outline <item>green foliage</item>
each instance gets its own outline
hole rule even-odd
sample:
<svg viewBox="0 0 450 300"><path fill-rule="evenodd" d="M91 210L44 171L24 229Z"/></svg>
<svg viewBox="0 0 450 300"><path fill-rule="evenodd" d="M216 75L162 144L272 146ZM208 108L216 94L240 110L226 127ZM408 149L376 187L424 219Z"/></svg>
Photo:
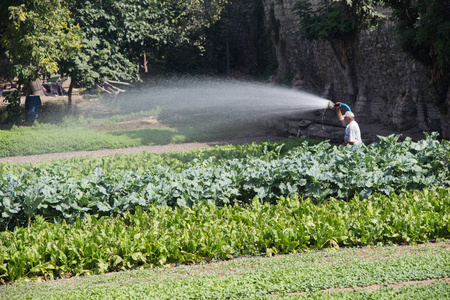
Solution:
<svg viewBox="0 0 450 300"><path fill-rule="evenodd" d="M126 213L115 218L107 217L86 216L85 221L78 219L73 225L48 223L40 216L30 226L0 233L0 278L13 281L24 277L43 276L53 278L68 273L75 275L96 274L139 267L162 266L173 263L188 263L230 258L234 256L261 254L272 255L281 252L290 252L341 246L358 246L397 243L415 243L450 237L449 219L450 205L449 189L439 189L435 191L424 191L390 196L377 195L369 200L352 199L348 202L331 199L325 203L316 206L310 199L282 198L277 205L262 204L256 196L248 207L234 206L197 205L190 208L176 208L150 206L145 213L137 206L134 214ZM420 272L410 272L408 279L424 279L436 270L442 272L434 278L449 276L448 264L444 264L450 254L446 252L440 256L431 256ZM417 271L417 265L412 263L403 265L394 261L388 270L401 269L410 265ZM70 204L60 203L61 208ZM401 271L398 276L404 276L405 272Z"/></svg>
<svg viewBox="0 0 450 300"><path fill-rule="evenodd" d="M267 160L280 158L293 148L303 144L304 140L299 139L272 143L268 142L256 143L232 146L234 145L217 146L210 148L203 148L187 151L178 151L163 153L150 153L146 152L123 155L96 157L87 156L85 157L62 159L54 161L35 163L22 163L18 164L6 163L0 164L0 174L11 174L17 176L25 172L38 174L42 171L46 172L63 168L67 176L79 179L88 176L95 168L101 168L105 174L114 173L135 172L139 171L142 172L156 165L159 165L173 169L180 169L185 168L187 164L196 161L202 161L211 165L215 165L226 164L229 159L241 159L251 157ZM312 145L318 143L314 141L307 141Z"/></svg>
<svg viewBox="0 0 450 300"><path fill-rule="evenodd" d="M189 128L185 128L178 130L175 128L165 127L146 129L123 131L114 131L104 132L87 128L77 121L66 121L59 125L43 123L40 124L36 123L31 127L15 127L10 130L1 132L0 157L19 156L27 155L87 150L111 149L133 147L145 145L165 145L171 143L178 143L185 142L200 141L209 136L199 134Z"/></svg>
<svg viewBox="0 0 450 300"><path fill-rule="evenodd" d="M141 299L228 299L270 299L274 297L284 299L416 299L448 299L450 284L438 279L435 284L411 285L400 288L390 288L385 285L416 279L435 279L446 276L448 269L446 262L448 251L448 243L437 243L433 245L420 245L404 247L376 247L365 249L343 249L339 251L324 251L285 255L270 258L266 257L244 257L228 261L221 261L216 263L192 265L180 265L175 268L158 268L111 273L95 276L87 276L56 281L39 282L37 285L26 281L19 281L2 287L0 294L4 299L91 299L96 297L104 299L129 299L133 297ZM358 291L353 290L338 292L324 293L318 290L356 287L369 287ZM378 284L381 288L377 290L372 286ZM38 282L41 278L32 278Z"/></svg>
<svg viewBox="0 0 450 300"><path fill-rule="evenodd" d="M27 83L36 79L42 74L52 74L58 71L58 60L62 58L67 58L75 56L81 48L80 44L79 27L74 25L69 22L69 12L65 4L60 0L35 1L31 0L9 1L1 4L2 18L4 22L0 26L4 28L0 41L6 50L12 65L12 77L17 76L22 82Z"/></svg>
<svg viewBox="0 0 450 300"><path fill-rule="evenodd" d="M98 1L85 0L81 1L71 1L69 5L75 23L83 29L83 43L82 54L71 60L61 62L63 70L71 75L78 83L90 84L108 79L139 80L139 72L140 57L145 53L152 63L157 63L166 59L167 53L178 47L183 47L188 44L198 49L203 49L204 37L201 31L219 17L223 4L223 0L210 1L207 13L201 1L162 1L140 0L127 1L108 0Z"/></svg>
<svg viewBox="0 0 450 300"><path fill-rule="evenodd" d="M13 124L17 125L22 124L23 120L23 110L21 104L21 90L17 90L7 95L3 101L4 103L8 103L8 105L6 109L7 113L7 122Z"/></svg>
<svg viewBox="0 0 450 300"><path fill-rule="evenodd" d="M233 204L247 204L256 196L264 202L277 203L281 197L300 195L312 198L318 203L333 197L343 200L350 199L357 195L362 198L368 198L379 193L390 195L394 192L420 190L437 186L445 188L450 187L450 174L449 163L450 143L446 141L438 142L433 135L416 143L408 139L401 143L397 142L398 137L392 136L381 138L381 142L367 147L337 147L325 142L312 146L304 144L282 155L281 147L269 148L263 144L261 148L243 148L242 158L226 159L201 156L184 165L174 163L176 169L166 165L155 165L127 159L120 161L122 171L92 169L85 177L75 178L68 175L69 165L45 170L37 169L30 173L3 176L0 182L0 203L7 203L0 207L0 213L6 212L9 217L2 220L1 227L27 224L30 216L24 212L30 210L56 222L63 220L71 222L87 214L96 214L110 216L134 210L138 206L149 211L153 206L188 207L204 203L212 203L218 206ZM144 169L131 165L151 165ZM33 199L38 205L28 203L28 199ZM126 168L139 170L131 171Z"/></svg>
<svg viewBox="0 0 450 300"><path fill-rule="evenodd" d="M319 6L314 10L310 1L304 0L297 2L294 6L294 10L300 18L300 31L304 37L310 40L321 40L325 41L342 40L352 40L358 35L360 30L373 26L378 23L382 15L376 10L375 5L381 1L371 0L358 0L354 1L338 0L321 0Z"/></svg>
<svg viewBox="0 0 450 300"><path fill-rule="evenodd" d="M17 75L25 83L43 74L52 74L57 72L68 75L78 84L89 85L109 79L138 80L140 57L145 53L153 63L165 60L168 52L175 48L188 45L204 52L205 37L204 30L219 19L226 1L222 0L205 1L155 1L151 0L115 1L110 0L96 1L87 0L75 1L48 0L44 1L24 0L16 1L8 0L0 5L0 12L3 17L0 21L1 42L13 64L13 76Z"/></svg>
<svg viewBox="0 0 450 300"><path fill-rule="evenodd" d="M137 8L133 11L128 11L123 1L85 1L69 1L69 8L72 14L73 21L81 27L83 40L82 39L83 47L80 55L68 60L61 60L60 64L63 72L71 75L75 82L86 85L91 85L98 82L102 82L108 79L123 80L138 79L137 66L133 59L133 53L126 41L127 34L132 35L125 26L124 21L125 16L131 18L135 18L135 14L141 10ZM146 22L147 20L136 19L136 22ZM120 28L125 30L118 30Z"/></svg>

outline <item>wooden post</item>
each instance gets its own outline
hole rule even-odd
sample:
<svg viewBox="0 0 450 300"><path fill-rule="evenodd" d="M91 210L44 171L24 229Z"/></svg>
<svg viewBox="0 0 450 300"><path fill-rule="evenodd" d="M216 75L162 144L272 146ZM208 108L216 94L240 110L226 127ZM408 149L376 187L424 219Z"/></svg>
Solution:
<svg viewBox="0 0 450 300"><path fill-rule="evenodd" d="M70 80L71 80L68 91L68 110L71 110L72 106L72 98L73 90L75 83L75 82L72 77Z"/></svg>

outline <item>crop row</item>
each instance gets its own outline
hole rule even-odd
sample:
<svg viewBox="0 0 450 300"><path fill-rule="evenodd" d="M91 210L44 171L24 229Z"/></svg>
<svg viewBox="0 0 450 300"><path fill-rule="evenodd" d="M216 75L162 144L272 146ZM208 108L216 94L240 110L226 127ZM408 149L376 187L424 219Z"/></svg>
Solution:
<svg viewBox="0 0 450 300"><path fill-rule="evenodd" d="M0 232L0 277L10 281L26 276L59 276L66 274L100 273L133 268L139 266L149 267L171 263L196 262L230 258L234 256L278 253L343 246L355 246L397 243L416 243L450 237L450 189L440 189L436 191L425 191L387 196L378 195L366 200L354 199L348 202L333 199L321 204L315 204L309 199L281 198L277 205L262 203L256 197L249 207L233 206L198 205L191 208L152 207L147 213L137 208L134 214L128 213L113 218L89 216L86 222L79 220L72 225L48 223L41 216L27 228L17 228L13 231Z"/></svg>
<svg viewBox="0 0 450 300"><path fill-rule="evenodd" d="M85 299L155 299L159 300L212 299L348 299L409 299L437 299L442 300L450 298L450 283L446 280L450 275L450 254L447 242L440 243L403 247L374 247L370 249L347 248L342 251L325 251L278 256L272 259L265 257L250 257L221 263L184 266L179 266L175 269L160 268L110 273L106 276L94 276L56 282L50 281L34 285L24 282L5 286L0 289L0 296L6 299L78 300ZM422 286L421 284L406 286L401 289L386 287L415 280L429 285ZM384 287L377 291L376 285ZM350 291L353 286L358 291ZM356 287L367 287L360 290Z"/></svg>
<svg viewBox="0 0 450 300"><path fill-rule="evenodd" d="M415 143L409 141L401 143L387 138L375 146L363 147L337 147L324 142L314 146L297 147L280 157L253 158L227 159L217 163L217 159L194 160L181 168L173 168L157 165L142 171L104 174L100 168L95 169L90 175L78 179L71 177L62 169L48 171L42 170L37 177L32 173L23 173L19 176L8 175L0 180L0 198L1 228L12 228L18 225L30 224L35 215L40 215L49 220L74 222L79 218L89 214L108 216L133 211L137 205L147 211L153 206L189 207L202 203L210 203L220 206L227 204L245 204L256 195L265 202L276 203L281 196L298 196L314 198L317 203L332 197L340 199L349 199L358 193L362 198L367 198L376 193L389 195L393 192L420 190L437 186L450 188L450 143L438 141L431 138Z"/></svg>
<svg viewBox="0 0 450 300"><path fill-rule="evenodd" d="M99 157L89 157L91 156L71 158L35 163L22 163L18 164L10 163L0 163L0 174L10 174L19 176L23 173L30 173L38 177L43 171L51 173L60 172L64 172L68 177L81 178L87 176L96 168L101 168L105 174L129 171L144 171L156 165L160 165L174 169L181 169L186 167L186 165L194 161L200 161L205 162L209 165L213 164L218 165L230 159L257 158L264 160L270 160L280 158L290 150L299 146L304 147L308 147L308 145L317 144L317 141L299 139L295 140L287 140L279 142L265 142L239 145L230 145L216 146L212 148L203 148L187 151L176 151L164 153L151 153L147 152Z"/></svg>

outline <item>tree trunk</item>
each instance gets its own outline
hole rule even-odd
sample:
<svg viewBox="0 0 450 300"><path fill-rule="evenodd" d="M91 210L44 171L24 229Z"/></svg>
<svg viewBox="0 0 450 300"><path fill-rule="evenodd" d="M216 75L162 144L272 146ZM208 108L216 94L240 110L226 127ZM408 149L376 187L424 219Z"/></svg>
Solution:
<svg viewBox="0 0 450 300"><path fill-rule="evenodd" d="M352 62L352 52L352 48L348 45L344 45L344 49L340 54L334 42L330 41L329 43L331 47L333 53L337 64L343 75L347 83L348 94L352 104L356 103L356 98L358 93L358 89L356 81L356 75L353 69Z"/></svg>
<svg viewBox="0 0 450 300"><path fill-rule="evenodd" d="M75 82L72 77L71 80L68 91L68 110L71 110L72 106L72 98L73 90L75 83Z"/></svg>
<svg viewBox="0 0 450 300"><path fill-rule="evenodd" d="M147 75L148 71L148 61L146 53L143 54L143 58L144 64L143 62L144 68L144 73L146 73Z"/></svg>

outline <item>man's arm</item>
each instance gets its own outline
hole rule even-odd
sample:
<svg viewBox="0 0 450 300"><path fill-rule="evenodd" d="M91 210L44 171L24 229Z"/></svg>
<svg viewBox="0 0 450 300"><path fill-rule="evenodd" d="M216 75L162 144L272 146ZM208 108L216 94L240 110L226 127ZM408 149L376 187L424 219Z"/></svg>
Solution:
<svg viewBox="0 0 450 300"><path fill-rule="evenodd" d="M336 102L336 106L335 104L336 109L336 113L339 120L340 121L344 120L343 119L343 118L340 108L341 106L341 102Z"/></svg>

